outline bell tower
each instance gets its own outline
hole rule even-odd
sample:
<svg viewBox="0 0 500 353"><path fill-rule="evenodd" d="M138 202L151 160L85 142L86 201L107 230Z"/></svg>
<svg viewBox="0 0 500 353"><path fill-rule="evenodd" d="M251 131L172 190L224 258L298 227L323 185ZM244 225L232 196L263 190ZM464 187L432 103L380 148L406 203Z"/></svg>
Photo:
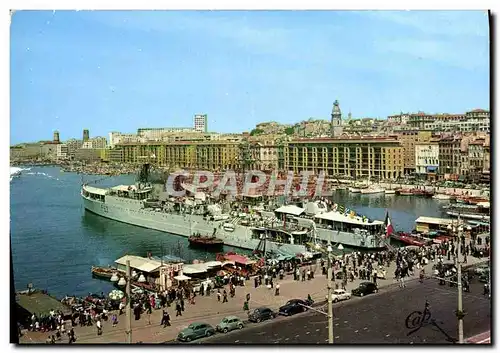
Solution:
<svg viewBox="0 0 500 353"><path fill-rule="evenodd" d="M338 137L342 134L343 130L342 125L342 117L340 108L338 100L336 100L333 104L331 115L331 137Z"/></svg>

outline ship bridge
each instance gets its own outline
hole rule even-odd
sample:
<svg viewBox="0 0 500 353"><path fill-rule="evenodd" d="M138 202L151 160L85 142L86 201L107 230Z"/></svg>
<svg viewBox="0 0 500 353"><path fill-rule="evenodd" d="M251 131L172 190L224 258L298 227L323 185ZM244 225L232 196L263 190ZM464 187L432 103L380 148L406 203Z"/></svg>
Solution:
<svg viewBox="0 0 500 353"><path fill-rule="evenodd" d="M83 185L82 190L82 195L86 198L94 200L104 201L104 198L107 193L106 189L99 188L86 185Z"/></svg>

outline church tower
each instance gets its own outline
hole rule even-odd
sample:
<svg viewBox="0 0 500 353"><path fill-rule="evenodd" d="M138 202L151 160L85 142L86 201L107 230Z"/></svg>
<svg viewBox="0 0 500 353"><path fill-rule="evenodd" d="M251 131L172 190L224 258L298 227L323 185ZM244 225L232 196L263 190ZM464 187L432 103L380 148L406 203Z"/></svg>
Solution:
<svg viewBox="0 0 500 353"><path fill-rule="evenodd" d="M338 137L342 134L343 130L342 125L342 117L340 108L338 100L334 101L333 106L331 114L331 137Z"/></svg>

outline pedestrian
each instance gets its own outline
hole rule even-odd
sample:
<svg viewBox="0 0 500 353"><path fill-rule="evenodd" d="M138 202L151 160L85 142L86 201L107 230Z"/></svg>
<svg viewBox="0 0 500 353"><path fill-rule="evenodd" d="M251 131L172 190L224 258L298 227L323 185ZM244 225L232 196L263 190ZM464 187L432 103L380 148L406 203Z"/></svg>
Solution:
<svg viewBox="0 0 500 353"><path fill-rule="evenodd" d="M76 342L76 340L75 333L73 328L72 327L68 333L68 335L69 339L68 344L72 344L72 343Z"/></svg>
<svg viewBox="0 0 500 353"><path fill-rule="evenodd" d="M220 302L221 300L221 296L220 289L217 289L217 301Z"/></svg>
<svg viewBox="0 0 500 353"><path fill-rule="evenodd" d="M176 303L176 317L181 316L182 316L182 309L180 304L178 300Z"/></svg>
<svg viewBox="0 0 500 353"><path fill-rule="evenodd" d="M280 293L280 287L279 282L276 286L275 291L275 296L278 296Z"/></svg>
<svg viewBox="0 0 500 353"><path fill-rule="evenodd" d="M400 283L400 288L405 288L406 286L404 278L404 275L400 275L399 281Z"/></svg>
<svg viewBox="0 0 500 353"><path fill-rule="evenodd" d="M249 302L247 301L245 301L243 306L243 310L245 311L249 311Z"/></svg>
<svg viewBox="0 0 500 353"><path fill-rule="evenodd" d="M164 325L163 327L165 328L167 326L171 326L170 321L170 317L167 311L165 310L163 310L162 320L161 321L160 325Z"/></svg>
<svg viewBox="0 0 500 353"><path fill-rule="evenodd" d="M118 315L114 314L112 316L112 326L115 327L116 327L116 326L118 322L117 316Z"/></svg>
<svg viewBox="0 0 500 353"><path fill-rule="evenodd" d="M248 294L247 292L246 297L246 301L249 302L251 297L249 292Z"/></svg>
<svg viewBox="0 0 500 353"><path fill-rule="evenodd" d="M96 323L97 330L97 334L98 336L102 335L102 323L100 319L98 319Z"/></svg>
<svg viewBox="0 0 500 353"><path fill-rule="evenodd" d="M122 302L120 302L119 307L119 315L122 315L123 313L123 309L125 308L125 304L122 300Z"/></svg>
<svg viewBox="0 0 500 353"><path fill-rule="evenodd" d="M221 303L225 303L228 302L227 293L225 289L223 292L223 302Z"/></svg>

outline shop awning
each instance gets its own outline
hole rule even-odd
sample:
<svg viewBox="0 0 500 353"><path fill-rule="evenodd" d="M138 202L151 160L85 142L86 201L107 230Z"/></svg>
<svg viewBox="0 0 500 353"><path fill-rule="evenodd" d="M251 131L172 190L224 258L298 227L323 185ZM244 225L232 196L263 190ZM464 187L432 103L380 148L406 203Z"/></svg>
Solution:
<svg viewBox="0 0 500 353"><path fill-rule="evenodd" d="M183 273L182 275L175 276L174 279L178 281L186 281L191 279L191 277L187 276L186 277Z"/></svg>

